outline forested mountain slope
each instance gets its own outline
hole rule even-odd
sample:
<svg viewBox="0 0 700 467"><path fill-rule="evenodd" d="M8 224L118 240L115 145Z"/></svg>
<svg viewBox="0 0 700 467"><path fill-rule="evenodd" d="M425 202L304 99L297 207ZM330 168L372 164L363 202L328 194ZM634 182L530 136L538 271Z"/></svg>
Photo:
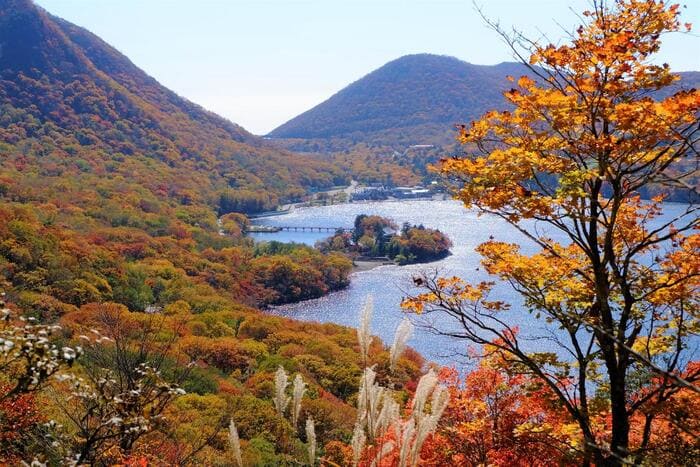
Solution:
<svg viewBox="0 0 700 467"><path fill-rule="evenodd" d="M219 309L232 301L252 305L308 298L345 285L350 265L344 258L331 258L305 248L278 254L254 253L250 241L241 235L246 219L234 213L217 224L217 217L232 211L248 213L273 208L278 202L297 198L310 190L340 183L346 179L333 165L271 147L248 131L176 95L135 66L127 58L88 31L52 16L28 0L1 0L0 5L0 265L0 287L28 307L50 304L57 313L88 303L114 300L136 311L185 299L194 310ZM288 288L269 289L266 277L278 263L290 264ZM162 283L164 273L170 286Z"/></svg>
<svg viewBox="0 0 700 467"><path fill-rule="evenodd" d="M6 193L18 195L24 178L38 175L48 184L55 177L70 178L88 185L91 177L111 174L109 178L126 177L159 196L165 196L176 202L216 204L221 190L252 190L270 206L278 199L299 196L308 188L330 186L343 178L333 167L270 147L240 127L178 96L132 64L127 58L88 31L48 14L27 0L4 0L0 5L0 106L0 137L4 177L15 181L4 183Z"/></svg>

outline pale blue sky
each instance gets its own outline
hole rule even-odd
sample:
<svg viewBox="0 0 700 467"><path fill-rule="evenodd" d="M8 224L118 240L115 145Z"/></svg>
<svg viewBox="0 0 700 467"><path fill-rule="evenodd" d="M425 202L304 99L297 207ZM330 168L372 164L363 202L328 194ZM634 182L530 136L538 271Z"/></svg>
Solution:
<svg viewBox="0 0 700 467"><path fill-rule="evenodd" d="M471 0L70 0L36 0L38 4L54 14L92 31L125 54L138 66L176 92L258 134L263 134L322 101L345 86L387 62L406 54L423 52L451 55L475 64L494 64L512 59L507 49L493 32L486 28L474 9ZM571 9L580 12L588 6L590 0L479 0L486 14L506 27L517 26L535 38L543 32L556 41L563 35L558 23L570 29L579 23ZM700 69L700 0L686 0L683 21L693 22L698 28L693 34L675 34L667 37L660 59L669 63L675 71Z"/></svg>

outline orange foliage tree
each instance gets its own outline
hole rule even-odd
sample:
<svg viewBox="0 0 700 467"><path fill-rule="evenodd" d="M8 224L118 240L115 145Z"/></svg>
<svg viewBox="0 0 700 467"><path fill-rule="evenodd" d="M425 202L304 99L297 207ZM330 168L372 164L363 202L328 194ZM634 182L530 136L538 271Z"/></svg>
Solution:
<svg viewBox="0 0 700 467"><path fill-rule="evenodd" d="M477 248L487 272L511 284L522 297L525 307L552 329L546 338L561 350L540 352L514 328L509 304L487 299L493 283L468 284L460 279L425 275L415 279L425 292L403 302L413 312L446 312L461 324L449 334L483 345L491 344L519 371L544 383L579 427L583 463L619 465L630 460L640 462L651 445L656 410L681 390L697 394L698 368L688 365L688 341L697 335L700 237L696 203L700 97L699 90L681 90L654 101L676 78L666 65L656 65L649 59L659 50L661 34L691 28L679 22L679 7L655 0L619 0L608 3L596 0L566 45L540 45L521 36L501 33L529 69L530 75L519 78L505 95L513 109L490 112L461 131L460 140L467 146L467 155L442 161L439 170L466 206L507 221L540 248L535 255L522 254L518 245L491 240ZM681 186L687 190L690 203L671 216L663 212L663 194L643 202L638 193L648 187ZM600 430L596 422L600 400L609 412L609 425Z"/></svg>
<svg viewBox="0 0 700 467"><path fill-rule="evenodd" d="M440 459L448 456L465 465L559 465L563 462L568 463L577 458L577 452L571 449L570 424L572 420L560 411L556 398L548 388L537 383L531 376L513 371L500 353L495 352L482 359L477 367L462 379L456 371L444 369L440 377L448 386L450 393L450 404L443 417L440 430L434 441L434 457Z"/></svg>

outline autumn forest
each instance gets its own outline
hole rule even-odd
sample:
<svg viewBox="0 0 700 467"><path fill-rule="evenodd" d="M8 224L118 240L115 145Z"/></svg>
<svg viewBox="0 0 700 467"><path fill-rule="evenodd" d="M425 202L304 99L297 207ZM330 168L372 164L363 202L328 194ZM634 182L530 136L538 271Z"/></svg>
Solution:
<svg viewBox="0 0 700 467"><path fill-rule="evenodd" d="M30 0L0 1L0 465L257 466L397 467L426 466L699 465L700 459L700 226L698 188L700 136L700 73L677 71L655 59L668 33L695 34L680 6L660 0L593 0L561 41L536 40L483 15L480 21L498 35L516 62L486 67L430 54L409 55L391 62L261 138L169 90L96 35L50 13ZM287 304L334 302L370 270L381 276L386 267L409 282L394 310L387 310L381 298L393 284L387 278L363 300L351 327L326 319L305 320L284 311ZM497 228L467 249L447 231L426 221L405 222L377 214L373 192L385 193L382 203L430 210L437 202L458 204L469 222L498 222L520 236L517 242ZM353 203L356 208L348 224L293 224L295 213ZM463 352L440 363L410 345L418 339L448 339ZM443 265L455 252L479 258L473 276L456 275ZM321 241L280 240L275 233L299 234L298 229L325 232ZM373 334L388 314L397 317L389 340Z"/></svg>

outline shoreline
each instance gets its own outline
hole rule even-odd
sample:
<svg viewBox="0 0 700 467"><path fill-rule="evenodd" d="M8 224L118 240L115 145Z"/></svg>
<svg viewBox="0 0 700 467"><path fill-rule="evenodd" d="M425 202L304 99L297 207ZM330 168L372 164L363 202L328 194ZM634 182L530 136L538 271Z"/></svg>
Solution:
<svg viewBox="0 0 700 467"><path fill-rule="evenodd" d="M322 299L331 295L347 289L352 286L352 277L356 274L366 272L385 266L394 266L401 267L397 263L384 261L353 261L353 267L348 277L350 281L347 286L340 289L330 291L318 297L280 304L274 305L262 305L257 308L261 311L266 312L287 306L291 306L310 301ZM291 320L296 318L290 316Z"/></svg>
<svg viewBox="0 0 700 467"><path fill-rule="evenodd" d="M421 264L428 265L432 263L440 261L447 257L452 255L451 250L448 254L426 261L420 261L402 265L395 261L387 258L381 258L371 259L367 257L354 257L359 259L354 259L347 253L343 254L353 263L348 274L348 285L342 289L330 291L318 297L281 304L263 306L267 310L288 306L292 306L308 301L321 299L351 287L355 280L359 278L358 274L368 272L384 266L392 266L400 268L406 266L417 264ZM432 198L404 199L393 199L377 201L369 200L350 202L336 203L335 206L350 206L355 205L358 210L362 210L363 205L379 203L396 203L421 201L426 202L436 202L446 201L441 197L436 196ZM256 218L251 218L251 225L256 226L255 230L251 228L246 234L250 233L254 234L259 233L278 233L273 230L275 225L255 224ZM276 213L281 219L284 215L297 209L305 209L322 208L322 206L302 206L298 205L285 205L286 210ZM254 241L266 241L263 238L257 237ZM267 215L268 219L276 215ZM329 233L326 237L331 237L333 233ZM313 245L305 243L312 247Z"/></svg>
<svg viewBox="0 0 700 467"><path fill-rule="evenodd" d="M393 202L416 201L442 201L452 199L446 192L437 192L429 196L424 196L412 198L404 198L388 197L387 199L375 200L357 200L353 201L349 200L333 203L316 204L312 201L306 201L293 203L289 203L281 205L276 210L247 215L248 219L252 221L272 217L282 216L290 213L299 208L309 208L331 206L357 204L369 204L379 202ZM358 185L350 185L344 189L327 191L318 193L329 193L358 188Z"/></svg>
<svg viewBox="0 0 700 467"><path fill-rule="evenodd" d="M399 265L392 261L353 261L353 267L350 275L361 272L369 271L382 266L397 266Z"/></svg>

